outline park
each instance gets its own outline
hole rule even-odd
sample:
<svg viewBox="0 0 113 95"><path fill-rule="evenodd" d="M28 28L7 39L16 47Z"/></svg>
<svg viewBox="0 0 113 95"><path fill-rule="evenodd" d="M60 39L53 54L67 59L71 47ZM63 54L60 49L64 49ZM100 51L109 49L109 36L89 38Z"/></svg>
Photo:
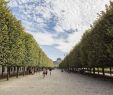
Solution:
<svg viewBox="0 0 113 95"><path fill-rule="evenodd" d="M113 95L113 42L113 0L100 0L96 2L89 0L84 1L80 0L63 0L59 1L59 0L54 1L50 0L0 0L0 95Z"/></svg>

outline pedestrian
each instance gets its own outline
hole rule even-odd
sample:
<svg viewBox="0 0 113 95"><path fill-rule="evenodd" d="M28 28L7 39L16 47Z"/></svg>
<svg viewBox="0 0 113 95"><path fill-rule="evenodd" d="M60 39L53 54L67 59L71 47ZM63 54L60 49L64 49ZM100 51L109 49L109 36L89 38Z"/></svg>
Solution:
<svg viewBox="0 0 113 95"><path fill-rule="evenodd" d="M44 67L43 69L43 78L45 78L46 73L46 69Z"/></svg>
<svg viewBox="0 0 113 95"><path fill-rule="evenodd" d="M61 69L61 72L63 72L63 69Z"/></svg>
<svg viewBox="0 0 113 95"><path fill-rule="evenodd" d="M46 76L48 73L48 69L46 67Z"/></svg>
<svg viewBox="0 0 113 95"><path fill-rule="evenodd" d="M51 73L52 69L50 67L49 69L50 75L51 77Z"/></svg>

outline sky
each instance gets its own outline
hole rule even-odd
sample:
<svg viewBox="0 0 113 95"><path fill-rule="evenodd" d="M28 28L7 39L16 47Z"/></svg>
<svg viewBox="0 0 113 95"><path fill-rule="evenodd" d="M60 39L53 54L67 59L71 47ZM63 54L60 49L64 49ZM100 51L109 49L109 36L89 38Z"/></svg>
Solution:
<svg viewBox="0 0 113 95"><path fill-rule="evenodd" d="M60 57L61 58L63 59L65 55L67 55L70 51L80 40L83 34L97 18L97 13L100 13L100 11L105 10L105 4L109 4L109 0L8 0L10 1L9 4L8 4L13 14L14 15L15 15L18 20L21 20L21 22L26 32L32 34L40 46L43 50L48 56L50 58L53 60L55 60Z"/></svg>

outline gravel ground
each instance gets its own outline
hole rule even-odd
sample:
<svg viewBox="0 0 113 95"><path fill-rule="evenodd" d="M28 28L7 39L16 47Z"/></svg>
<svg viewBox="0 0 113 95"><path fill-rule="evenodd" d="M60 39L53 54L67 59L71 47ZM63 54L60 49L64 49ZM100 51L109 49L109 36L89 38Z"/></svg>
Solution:
<svg viewBox="0 0 113 95"><path fill-rule="evenodd" d="M93 78L86 76L83 75L70 73L62 72L60 70L56 70L52 71L52 76L49 75L49 73L47 77L43 79L42 77L42 73L36 73L38 74L22 77L17 78L19 79L14 78L9 80L10 81L3 81L5 80L0 81L0 95L113 95L113 83L108 81L104 81L94 78Z"/></svg>

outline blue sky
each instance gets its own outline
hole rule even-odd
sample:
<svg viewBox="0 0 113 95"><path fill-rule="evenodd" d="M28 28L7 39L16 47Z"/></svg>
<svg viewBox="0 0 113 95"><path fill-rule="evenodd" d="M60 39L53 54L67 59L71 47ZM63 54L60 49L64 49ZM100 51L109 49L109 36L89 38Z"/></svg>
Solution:
<svg viewBox="0 0 113 95"><path fill-rule="evenodd" d="M89 28L90 24L92 24L97 17L97 12L98 14L101 10L105 10L105 4L109 4L109 0L8 0L10 1L9 5L12 12L17 18L19 20L21 20L23 26L27 32L33 35L36 40L40 45L43 50L51 59L55 60L59 57L64 58L64 55L69 53L69 52L80 40L85 30Z"/></svg>

